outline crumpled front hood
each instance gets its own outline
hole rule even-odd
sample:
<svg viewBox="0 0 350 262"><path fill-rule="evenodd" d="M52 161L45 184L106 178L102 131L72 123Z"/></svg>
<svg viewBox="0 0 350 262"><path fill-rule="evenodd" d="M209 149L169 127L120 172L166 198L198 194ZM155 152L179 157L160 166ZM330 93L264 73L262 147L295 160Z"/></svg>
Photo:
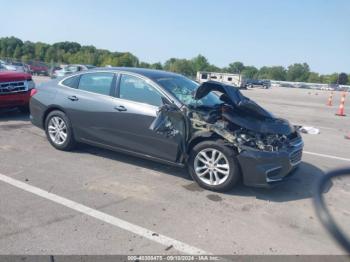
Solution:
<svg viewBox="0 0 350 262"><path fill-rule="evenodd" d="M287 120L279 118L266 118L264 119L258 118L248 115L243 114L233 110L228 111L230 112L224 112L221 116L228 121L234 124L255 132L263 134L270 134L289 135L295 131L295 128Z"/></svg>
<svg viewBox="0 0 350 262"><path fill-rule="evenodd" d="M293 128L287 120L274 117L271 113L266 110L253 101L246 97L235 87L218 82L209 81L200 85L197 89L194 95L194 99L198 100L204 97L211 92L216 91L222 93L219 99L232 106L232 109L222 114L223 117L229 121L237 125L250 130L261 133L265 133L287 135L295 131L294 126Z"/></svg>
<svg viewBox="0 0 350 262"><path fill-rule="evenodd" d="M253 101L246 97L236 88L232 86L223 84L223 83L212 81L208 81L200 85L196 90L194 95L194 99L199 100L207 95L211 92L216 91L222 93L220 99L238 109L257 116L258 117L273 118L272 114L267 111L261 107Z"/></svg>

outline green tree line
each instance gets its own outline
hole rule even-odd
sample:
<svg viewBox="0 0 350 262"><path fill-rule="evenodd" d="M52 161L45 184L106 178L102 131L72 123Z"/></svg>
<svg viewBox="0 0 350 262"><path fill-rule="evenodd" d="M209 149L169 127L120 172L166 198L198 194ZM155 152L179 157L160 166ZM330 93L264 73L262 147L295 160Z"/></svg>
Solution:
<svg viewBox="0 0 350 262"><path fill-rule="evenodd" d="M331 83L346 84L350 84L350 78L345 72L324 75L311 71L308 63L296 63L291 65L286 68L282 66L264 66L260 68L253 66L248 66L239 61L231 63L226 67L221 68L209 63L206 57L199 55L191 59L170 58L164 63L152 63L140 62L136 56L128 52L113 52L91 46L83 46L75 42L59 42L52 45L40 42L23 41L15 37L4 37L0 39L0 57L17 59L26 62L33 60L49 63L88 64L99 66L104 66L108 65L115 66L138 67L157 69L162 69L183 74L191 77L195 76L197 71L206 71L242 74L245 78L254 79L266 79L284 81L290 81L320 83L333 84Z"/></svg>
<svg viewBox="0 0 350 262"><path fill-rule="evenodd" d="M14 37L5 37L0 39L0 57L5 58L13 58L27 62L32 60L41 61L48 63L86 64L101 66L109 65L116 66L126 66L130 67L139 65L139 61L137 57L128 52L123 53L121 52L111 52L107 50L98 49L93 46L82 46L78 43L74 42L61 42L52 44L52 45L40 42L34 43L30 41L23 41Z"/></svg>

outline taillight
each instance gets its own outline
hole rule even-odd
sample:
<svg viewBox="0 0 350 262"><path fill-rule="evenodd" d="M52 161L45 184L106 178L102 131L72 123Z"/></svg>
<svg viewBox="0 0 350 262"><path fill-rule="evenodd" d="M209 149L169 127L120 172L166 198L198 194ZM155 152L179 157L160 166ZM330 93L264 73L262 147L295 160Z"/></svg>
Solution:
<svg viewBox="0 0 350 262"><path fill-rule="evenodd" d="M34 88L30 90L30 97L34 96L38 91L38 90Z"/></svg>

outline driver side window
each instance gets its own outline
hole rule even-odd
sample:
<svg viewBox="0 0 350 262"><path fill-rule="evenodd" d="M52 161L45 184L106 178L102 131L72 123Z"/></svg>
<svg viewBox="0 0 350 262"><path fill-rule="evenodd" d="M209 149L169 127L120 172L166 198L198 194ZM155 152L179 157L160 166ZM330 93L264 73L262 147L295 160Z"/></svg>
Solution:
<svg viewBox="0 0 350 262"><path fill-rule="evenodd" d="M158 107L162 105L162 96L153 86L149 84L144 80L140 78L134 76L122 74L119 87L119 98L124 99L156 106Z"/></svg>

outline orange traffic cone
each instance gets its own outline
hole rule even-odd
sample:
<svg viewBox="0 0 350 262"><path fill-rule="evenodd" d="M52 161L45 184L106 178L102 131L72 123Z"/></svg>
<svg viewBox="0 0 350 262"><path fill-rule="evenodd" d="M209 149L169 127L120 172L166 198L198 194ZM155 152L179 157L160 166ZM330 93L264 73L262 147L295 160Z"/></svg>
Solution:
<svg viewBox="0 0 350 262"><path fill-rule="evenodd" d="M344 111L345 109L344 110L345 98L345 91L342 95L339 107L337 112L336 115L341 116L346 116Z"/></svg>
<svg viewBox="0 0 350 262"><path fill-rule="evenodd" d="M328 99L327 106L332 106L333 94L333 93L332 91Z"/></svg>

